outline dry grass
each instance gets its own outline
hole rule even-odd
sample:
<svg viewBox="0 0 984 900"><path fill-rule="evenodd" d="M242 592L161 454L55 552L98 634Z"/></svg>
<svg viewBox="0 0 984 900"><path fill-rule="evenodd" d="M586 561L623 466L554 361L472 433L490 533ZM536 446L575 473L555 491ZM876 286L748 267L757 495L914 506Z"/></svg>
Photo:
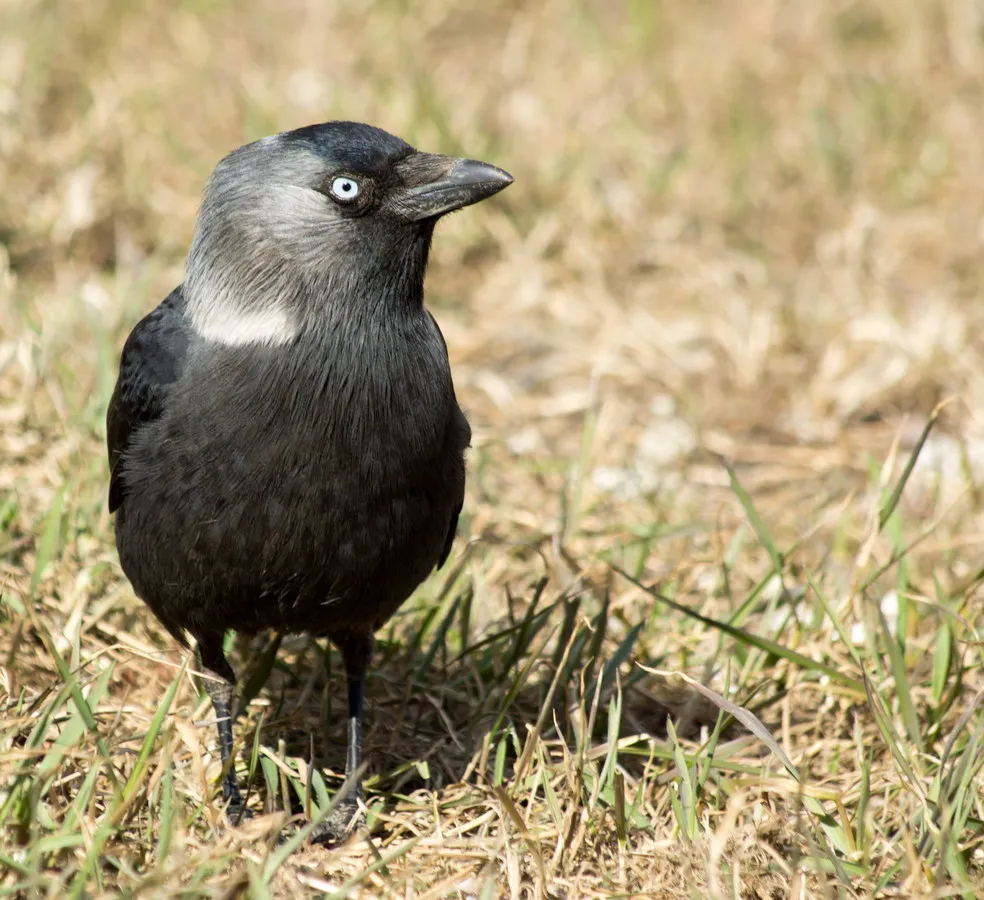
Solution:
<svg viewBox="0 0 984 900"><path fill-rule="evenodd" d="M403 3L25 0L0 6L0 887L2 896L281 897L756 897L982 896L984 881L981 581L984 576L984 310L980 260L984 230L984 9L976 0L688 2ZM319 720L342 702L337 659L307 640L286 639L275 667L263 641L235 646L239 670L252 675L239 764L261 818L230 830L214 798L218 763L208 710L177 650L121 578L106 509L102 419L124 333L178 281L202 181L222 152L264 133L340 116L374 122L426 148L489 158L517 176L507 194L440 227L428 289L476 435L467 506L455 555L382 634L369 707L370 827L337 852L276 843L286 808L313 815L338 783L344 735L309 767ZM679 677L683 672L757 714L778 741L771 749ZM947 401L926 440L918 440L938 403Z"/></svg>

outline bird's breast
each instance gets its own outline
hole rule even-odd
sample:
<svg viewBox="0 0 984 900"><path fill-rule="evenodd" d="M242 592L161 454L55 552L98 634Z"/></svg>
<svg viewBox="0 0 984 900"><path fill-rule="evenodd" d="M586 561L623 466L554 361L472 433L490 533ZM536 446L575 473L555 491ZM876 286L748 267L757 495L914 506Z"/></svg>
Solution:
<svg viewBox="0 0 984 900"><path fill-rule="evenodd" d="M349 615L369 593L395 608L436 563L462 497L467 428L455 401L444 351L391 341L385 354L356 341L342 347L313 344L257 350L229 346L192 360L160 420L141 434L128 461L129 505L117 529L123 566L151 566L210 603L224 595L230 605L263 595L269 601L256 607L257 627L277 626L276 611L286 604L307 604L315 615ZM154 574L127 571L149 603Z"/></svg>

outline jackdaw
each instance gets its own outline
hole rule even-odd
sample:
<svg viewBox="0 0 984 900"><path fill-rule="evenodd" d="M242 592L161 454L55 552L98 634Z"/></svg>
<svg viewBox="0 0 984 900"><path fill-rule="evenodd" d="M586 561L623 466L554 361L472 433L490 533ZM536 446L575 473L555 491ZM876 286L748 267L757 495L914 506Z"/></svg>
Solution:
<svg viewBox="0 0 984 900"><path fill-rule="evenodd" d="M227 768L222 790L230 811L242 814L243 802L230 756L233 750L232 701L236 677L222 650L225 632L255 633L264 629L327 636L341 652L347 677L349 721L346 774L360 767L363 688L377 630L449 554L463 500L469 426L456 401L444 338L423 303L425 270L435 223L443 215L496 194L512 182L511 175L487 163L420 152L391 134L369 125L336 121L278 134L241 147L220 161L206 185L182 283L135 327L123 347L119 377L108 408L109 498L121 566L137 594L181 644L194 637L217 718L221 757ZM360 786L316 838L341 837L357 803Z"/></svg>

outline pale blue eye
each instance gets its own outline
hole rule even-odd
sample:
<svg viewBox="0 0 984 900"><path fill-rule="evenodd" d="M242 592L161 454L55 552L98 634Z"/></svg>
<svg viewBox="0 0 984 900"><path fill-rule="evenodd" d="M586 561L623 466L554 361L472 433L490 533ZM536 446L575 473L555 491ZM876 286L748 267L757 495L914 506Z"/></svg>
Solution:
<svg viewBox="0 0 984 900"><path fill-rule="evenodd" d="M347 201L354 200L360 194L360 187L357 181L349 177L341 176L335 178L332 182L330 190L333 196L337 199L343 201Z"/></svg>

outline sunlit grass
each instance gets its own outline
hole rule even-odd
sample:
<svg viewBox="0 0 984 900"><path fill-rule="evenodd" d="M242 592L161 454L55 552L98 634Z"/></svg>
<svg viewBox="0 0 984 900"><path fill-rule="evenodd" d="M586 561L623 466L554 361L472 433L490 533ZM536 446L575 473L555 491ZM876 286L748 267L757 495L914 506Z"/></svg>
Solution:
<svg viewBox="0 0 984 900"><path fill-rule="evenodd" d="M969 1L724 4L287 4L23 2L0 13L0 808L0 896L661 897L980 896L982 876L984 728L981 631L984 321L980 274L984 50L978 6ZM194 659L176 647L122 579L113 547L102 424L124 333L178 281L203 180L220 155L247 139L334 116L372 121L428 149L490 159L517 176L510 192L442 225L435 242L428 296L448 340L458 395L474 426L467 503L453 557L381 631L368 693L367 827L335 852L305 845L305 829L330 809L344 759L343 689L336 652L304 637L230 639L241 686L237 771L256 817L230 829L216 800L219 766L209 704L192 677Z"/></svg>

